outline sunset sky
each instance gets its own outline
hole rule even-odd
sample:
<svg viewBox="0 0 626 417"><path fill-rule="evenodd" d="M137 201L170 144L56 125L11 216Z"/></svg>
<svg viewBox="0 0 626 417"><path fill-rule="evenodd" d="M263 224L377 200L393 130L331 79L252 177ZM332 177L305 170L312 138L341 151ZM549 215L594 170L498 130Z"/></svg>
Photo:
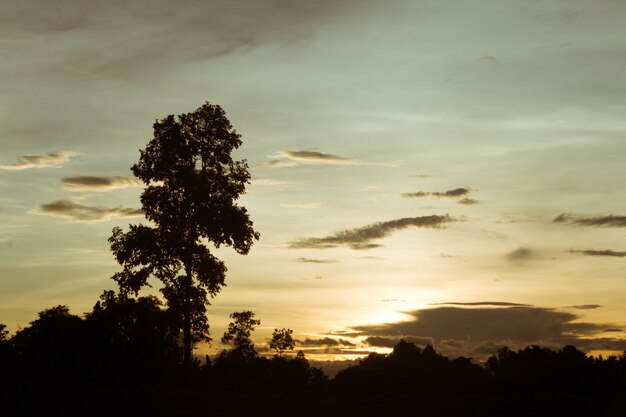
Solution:
<svg viewBox="0 0 626 417"><path fill-rule="evenodd" d="M142 222L138 184L129 169L152 136L152 123L165 115L191 112L206 102L221 105L244 142L234 157L248 159L253 181L241 201L262 236L246 257L224 247L216 253L228 265L227 286L213 301L208 313L216 348L232 311L253 310L262 323L255 335L261 347L275 327L289 327L312 356L346 358L391 346L401 337L421 344L432 343L442 354L484 357L504 345L521 348L533 343L552 346L572 344L586 351L625 351L626 343L626 6L619 0L322 1L191 1L2 0L0 27L0 321L14 331L29 324L43 308L65 303L77 315L90 310L103 290L116 288L110 277L119 270L106 242L113 227Z"/></svg>

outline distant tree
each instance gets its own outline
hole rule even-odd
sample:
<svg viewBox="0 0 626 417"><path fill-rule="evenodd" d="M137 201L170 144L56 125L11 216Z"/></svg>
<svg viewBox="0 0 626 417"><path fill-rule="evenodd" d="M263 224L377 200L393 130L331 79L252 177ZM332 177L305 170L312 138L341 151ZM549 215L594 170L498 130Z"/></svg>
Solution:
<svg viewBox="0 0 626 417"><path fill-rule="evenodd" d="M71 314L67 306L59 305L38 313L39 317L28 326L17 331L11 340L16 353L25 369L39 373L49 375L78 372L82 372L85 361L88 354L84 347L85 339L85 322L78 316Z"/></svg>
<svg viewBox="0 0 626 417"><path fill-rule="evenodd" d="M249 360L255 357L256 353L254 345L250 337L256 326L260 325L260 320L254 319L255 314L250 311L244 311L242 312L235 312L230 315L230 317L234 322L229 323L228 329L224 334L221 340L224 343L231 343L235 346L231 352L232 356L245 360Z"/></svg>
<svg viewBox="0 0 626 417"><path fill-rule="evenodd" d="M139 290L148 284L149 277L154 276L163 283L162 292L170 309L179 317L183 335L183 359L185 364L191 364L193 344L201 340L210 340L206 310L210 297L215 296L224 284L226 268L223 262L214 257L206 243L231 246L239 254L247 254L254 240L259 238L245 208L236 204L236 200L243 194L250 179L247 162L233 160L231 153L242 144L240 136L231 125L223 110L218 106L206 103L195 111L175 117L170 115L154 124L154 137L140 153L140 161L131 168L135 176L142 180L146 186L141 196L142 207L146 217L155 226L131 225L126 233L116 226L109 240L112 251L123 270L113 276L122 292L138 294Z"/></svg>
<svg viewBox="0 0 626 417"><path fill-rule="evenodd" d="M4 329L6 329L6 325L0 323L0 341L5 341L7 336L9 332Z"/></svg>
<svg viewBox="0 0 626 417"><path fill-rule="evenodd" d="M294 330L290 329L283 328L281 329L275 329L272 335L272 338L269 345L270 348L275 350L278 356L281 356L283 352L293 350L295 346L295 342L292 336Z"/></svg>
<svg viewBox="0 0 626 417"><path fill-rule="evenodd" d="M116 294L112 291L105 291L90 313L86 314L86 321L91 334L91 340L94 345L91 349L100 353L104 361L108 362L105 366L111 371L122 369L150 369L156 371L180 361L180 351L178 333L171 313L162 308L162 302L154 296L147 296L136 298L128 297L123 294Z"/></svg>

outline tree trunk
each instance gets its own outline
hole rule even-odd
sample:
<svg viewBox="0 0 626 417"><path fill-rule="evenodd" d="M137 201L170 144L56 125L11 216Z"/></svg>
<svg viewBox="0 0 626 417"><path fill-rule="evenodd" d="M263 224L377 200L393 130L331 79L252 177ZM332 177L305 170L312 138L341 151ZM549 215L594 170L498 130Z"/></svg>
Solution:
<svg viewBox="0 0 626 417"><path fill-rule="evenodd" d="M191 302L190 297L190 293L192 282L191 266L188 263L185 267L186 275L184 285L183 316L183 363L186 368L190 368L192 360L192 350L193 352L191 329L191 310L190 306Z"/></svg>

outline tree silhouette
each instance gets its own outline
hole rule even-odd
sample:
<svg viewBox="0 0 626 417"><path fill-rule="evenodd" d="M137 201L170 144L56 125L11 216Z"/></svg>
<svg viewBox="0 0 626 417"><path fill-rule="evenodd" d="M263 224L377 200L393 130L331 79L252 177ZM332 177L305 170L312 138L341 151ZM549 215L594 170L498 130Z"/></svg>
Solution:
<svg viewBox="0 0 626 417"><path fill-rule="evenodd" d="M259 238L245 208L236 204L236 200L244 193L250 177L246 160L234 161L230 154L242 144L240 136L233 128L220 107L206 103L195 111L175 117L170 115L154 124L154 137L140 153L140 161L131 168L133 173L147 185L141 196L142 207L147 219L156 226L130 225L127 233L116 227L109 239L112 251L123 270L113 276L123 293L138 293L152 275L163 282L162 292L170 309L179 317L183 335L183 360L186 365L191 363L193 344L201 340L210 340L206 309L210 297L215 296L224 284L226 268L223 262L214 257L206 243L211 242L216 248L226 244L241 254L247 254L254 240Z"/></svg>
<svg viewBox="0 0 626 417"><path fill-rule="evenodd" d="M294 330L290 329L283 328L281 329L275 329L272 335L272 338L269 345L270 348L276 351L278 356L281 356L283 352L289 350L293 350L295 346L295 342L292 336Z"/></svg>
<svg viewBox="0 0 626 417"><path fill-rule="evenodd" d="M2 341L6 340L7 334L8 336L8 331L4 330L6 329L6 325L0 323L0 341Z"/></svg>
<svg viewBox="0 0 626 417"><path fill-rule="evenodd" d="M256 356L254 345L250 337L256 326L260 325L260 320L254 319L255 314L250 311L245 311L241 312L234 312L229 317L235 321L229 323L228 329L224 334L221 340L223 344L233 342L234 347L230 354L231 355L245 361L252 359Z"/></svg>

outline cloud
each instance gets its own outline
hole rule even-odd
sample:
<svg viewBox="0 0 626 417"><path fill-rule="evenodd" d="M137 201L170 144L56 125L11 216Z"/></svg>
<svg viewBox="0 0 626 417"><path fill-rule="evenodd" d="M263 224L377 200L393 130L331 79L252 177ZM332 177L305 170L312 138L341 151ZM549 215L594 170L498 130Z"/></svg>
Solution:
<svg viewBox="0 0 626 417"><path fill-rule="evenodd" d="M579 305L567 306L566 308L576 309L583 310L587 310L600 308L603 306L596 304L587 304L583 305Z"/></svg>
<svg viewBox="0 0 626 417"><path fill-rule="evenodd" d="M18 162L13 164L5 165L1 165L0 169L9 170L22 170L32 168L57 167L61 167L73 157L77 155L77 152L67 151L60 151L47 154L42 156L38 155L25 155L18 157Z"/></svg>
<svg viewBox="0 0 626 417"><path fill-rule="evenodd" d="M537 344L545 346L560 346L571 344L582 348L591 344L597 335L620 327L613 324L579 322L580 316L571 313L548 308L525 306L508 306L507 303L489 302L489 307L476 303L477 307L458 307L448 306L417 310L407 313L411 320L390 323L356 326L351 327L369 344L382 346L396 340L414 338L422 341L431 338L436 349L453 356L461 354L472 356L474 354L483 356L495 352L497 347L506 345L513 348L522 348L531 344ZM612 339L613 343L622 346L626 340Z"/></svg>
<svg viewBox="0 0 626 417"><path fill-rule="evenodd" d="M618 257L626 257L626 251L616 251L607 249L605 250L595 250L591 249L581 250L576 250L572 249L568 251L570 253L589 256L595 256Z"/></svg>
<svg viewBox="0 0 626 417"><path fill-rule="evenodd" d="M297 262L304 263L324 264L336 263L337 261L336 260L326 259L315 259L301 257L297 259Z"/></svg>
<svg viewBox="0 0 626 417"><path fill-rule="evenodd" d="M278 153L278 156L289 159L299 162L308 163L319 163L342 164L353 164L356 162L352 159L330 154L320 152L316 151L283 151Z"/></svg>
<svg viewBox="0 0 626 417"><path fill-rule="evenodd" d="M186 63L218 58L271 42L290 43L308 39L326 19L351 6L353 0L320 0L313 4L280 0L262 0L247 2L243 0L221 1L185 1L177 2L139 0L131 2L112 0L105 5L97 0L58 0L52 10L46 0L7 0L0 15L0 25L6 38L28 39L43 36L65 38L78 37L91 48L70 47L58 54L58 49L53 50L45 62L54 61L76 73L97 77L138 79L142 76L161 74L172 68L178 68ZM74 41L69 45L73 46L79 41Z"/></svg>
<svg viewBox="0 0 626 417"><path fill-rule="evenodd" d="M70 191L109 191L114 189L135 187L139 187L143 184L138 180L133 178L117 176L110 177L98 176L79 176L75 177L66 177L61 180L61 187Z"/></svg>
<svg viewBox="0 0 626 417"><path fill-rule="evenodd" d="M626 216L616 215L609 215L597 217L578 217L566 213L562 213L553 220L553 223L567 223L577 225L588 226L611 227L626 227Z"/></svg>
<svg viewBox="0 0 626 417"><path fill-rule="evenodd" d="M410 336L406 337L390 337L374 336L370 336L363 341L370 346L377 347L393 347L399 343L402 340L409 343L413 343L417 345L422 345L433 344L432 338L424 337L414 337Z"/></svg>
<svg viewBox="0 0 626 417"><path fill-rule="evenodd" d="M401 196L405 198L419 198L426 197L449 198L453 198L462 196L470 193L470 189L466 188L458 188L450 190L443 192L427 192L421 191L410 193L402 193ZM460 203L463 204L476 204L472 202L476 200L466 199L473 201L469 203Z"/></svg>
<svg viewBox="0 0 626 417"><path fill-rule="evenodd" d="M308 338L303 341L298 341L298 345L302 346L311 347L337 347L341 346L348 347L353 347L357 345L345 339L334 339L329 337L325 337L320 339L312 339Z"/></svg>
<svg viewBox="0 0 626 417"><path fill-rule="evenodd" d="M379 166L396 167L400 165L402 161L371 162L361 161L345 157L317 151L281 151L271 157L272 159L262 166L269 168L279 168L292 167L304 165L364 165Z"/></svg>
<svg viewBox="0 0 626 417"><path fill-rule="evenodd" d="M532 259L535 255L534 251L531 250L527 248L521 247L507 254L506 257L509 261L516 262L524 261L527 260Z"/></svg>
<svg viewBox="0 0 626 417"><path fill-rule="evenodd" d="M508 302L488 301L483 301L481 302L453 302L433 303L429 305L442 305L465 306L483 306L504 307L511 307L518 306L529 307L533 306L529 304L524 304Z"/></svg>
<svg viewBox="0 0 626 417"><path fill-rule="evenodd" d="M473 205L480 204L480 201L470 198L465 198L458 200L457 203L463 205Z"/></svg>
<svg viewBox="0 0 626 417"><path fill-rule="evenodd" d="M328 236L320 238L303 238L289 243L289 248L294 249L308 248L323 249L344 246L359 250L376 248L381 246L380 244L372 243L372 241L384 238L397 231L411 227L432 228L441 228L443 224L455 221L455 219L447 215L443 216L439 215L426 216L409 218L403 218L384 222L380 222L357 228L340 231Z"/></svg>
<svg viewBox="0 0 626 417"><path fill-rule="evenodd" d="M83 222L97 222L109 220L113 218L123 218L144 217L143 211L139 209L117 207L113 208L107 208L95 206L85 206L66 200L59 200L46 204L42 204L38 210L31 211L31 214L45 215L75 220Z"/></svg>

